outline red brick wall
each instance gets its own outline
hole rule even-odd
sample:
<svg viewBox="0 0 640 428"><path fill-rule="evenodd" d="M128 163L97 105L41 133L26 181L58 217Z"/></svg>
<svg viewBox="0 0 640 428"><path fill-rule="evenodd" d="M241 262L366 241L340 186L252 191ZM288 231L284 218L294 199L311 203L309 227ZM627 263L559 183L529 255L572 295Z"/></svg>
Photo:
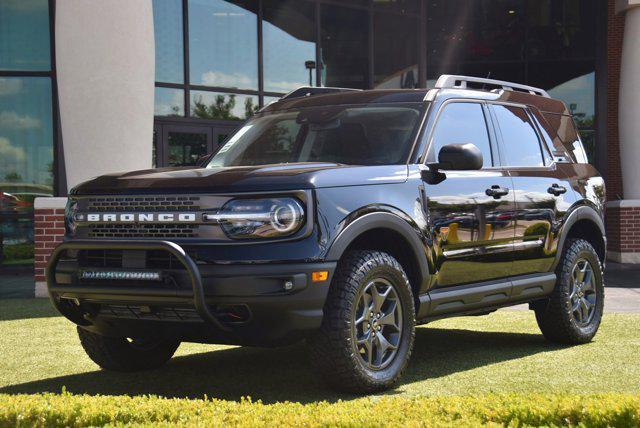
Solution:
<svg viewBox="0 0 640 428"><path fill-rule="evenodd" d="M623 37L625 20L624 14L616 15L615 10L615 0L608 0L607 27L607 74L606 78L607 110L606 118L607 150L607 199L612 200L623 199L623 186L620 161L618 121L618 98Z"/></svg>
<svg viewBox="0 0 640 428"><path fill-rule="evenodd" d="M34 213L35 219L35 282L45 281L45 268L50 255L54 247L61 242L64 234L64 209L35 209Z"/></svg>
<svg viewBox="0 0 640 428"><path fill-rule="evenodd" d="M607 231L608 247L610 258L616 261L622 261L633 262L640 257L640 206L626 206L624 201L621 206L618 202L613 202L607 205ZM616 257L626 258L626 260L616 260ZM630 256L633 260L629 260Z"/></svg>

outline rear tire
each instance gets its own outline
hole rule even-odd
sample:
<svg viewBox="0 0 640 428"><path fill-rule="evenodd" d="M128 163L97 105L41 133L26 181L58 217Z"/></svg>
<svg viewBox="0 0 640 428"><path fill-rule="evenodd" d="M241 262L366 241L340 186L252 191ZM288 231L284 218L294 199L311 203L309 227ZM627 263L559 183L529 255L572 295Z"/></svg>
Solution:
<svg viewBox="0 0 640 428"><path fill-rule="evenodd" d="M402 267L390 254L377 251L351 251L339 263L325 305L321 329L309 343L311 359L323 379L334 389L356 393L368 393L390 388L398 381L407 366L413 346L415 333L415 313L413 297L407 276Z"/></svg>
<svg viewBox="0 0 640 428"><path fill-rule="evenodd" d="M83 348L87 354L97 365L106 370L124 372L129 372L156 369L164 365L173 355L181 342L176 341L160 340L118 338L103 336L89 331L81 327L77 327L78 334Z"/></svg>
<svg viewBox="0 0 640 428"><path fill-rule="evenodd" d="M599 328L603 312L604 293L603 269L595 249L588 241L581 239L571 239L566 242L562 257L556 271L558 280L553 292L546 303L538 305L535 309L536 319L541 330L546 339L552 342L566 344L578 344L590 342Z"/></svg>

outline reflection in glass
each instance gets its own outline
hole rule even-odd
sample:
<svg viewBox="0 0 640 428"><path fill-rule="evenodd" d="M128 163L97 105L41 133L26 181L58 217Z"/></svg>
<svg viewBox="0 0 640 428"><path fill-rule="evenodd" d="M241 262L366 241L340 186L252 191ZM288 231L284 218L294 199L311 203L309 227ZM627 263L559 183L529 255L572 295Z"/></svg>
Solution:
<svg viewBox="0 0 640 428"><path fill-rule="evenodd" d="M170 132L168 134L169 158L169 166L175 167L196 165L199 158L207 154L207 145L206 134L202 133Z"/></svg>
<svg viewBox="0 0 640 428"><path fill-rule="evenodd" d="M0 70L50 71L50 36L48 0L1 0L0 5Z"/></svg>
<svg viewBox="0 0 640 428"><path fill-rule="evenodd" d="M39 196L53 196L53 144L51 82L49 78L25 77L0 77L0 229L1 265L29 264L33 262L33 200Z"/></svg>
<svg viewBox="0 0 640 428"><path fill-rule="evenodd" d="M526 112L523 108L500 105L492 105L499 127L503 142L501 152L504 158L505 166L514 167L531 167L544 165L540 143L536 132Z"/></svg>
<svg viewBox="0 0 640 428"><path fill-rule="evenodd" d="M287 0L264 0L263 5L264 87L265 91L286 93L299 87L312 85L315 80L315 37L314 8L312 3Z"/></svg>
<svg viewBox="0 0 640 428"><path fill-rule="evenodd" d="M564 82L552 88L548 89L550 96L564 101L569 108L573 116L578 128L593 128L594 124L595 108L594 104L595 92L595 73L591 72Z"/></svg>
<svg viewBox="0 0 640 428"><path fill-rule="evenodd" d="M477 103L452 103L445 106L440 114L434 130L429 151L430 161L436 161L439 152L442 147L449 144L454 144L469 143L473 144L482 152L483 158L483 167L492 167L492 153L485 119L481 104Z"/></svg>
<svg viewBox="0 0 640 428"><path fill-rule="evenodd" d="M184 116L184 91L180 89L157 87L155 89L154 114L156 116Z"/></svg>
<svg viewBox="0 0 640 428"><path fill-rule="evenodd" d="M213 0L189 0L189 34L190 80L192 84L258 90L257 20L256 13L249 8L257 6L252 2Z"/></svg>
<svg viewBox="0 0 640 428"><path fill-rule="evenodd" d="M525 30L524 19L524 1L516 0L481 0L471 2L467 0L432 0L427 3L428 70L430 69L436 75L448 73L456 73L459 62L481 61L516 60L523 59L523 50ZM485 77L492 68L487 64L486 70L481 76Z"/></svg>
<svg viewBox="0 0 640 428"><path fill-rule="evenodd" d="M155 45L155 71L156 75L155 80L161 82L180 83L184 83L183 52L182 0L153 0L153 10Z"/></svg>
<svg viewBox="0 0 640 428"><path fill-rule="evenodd" d="M164 88L160 88L156 87L155 96L155 101L153 109L153 114L157 116L184 116L184 92L182 89Z"/></svg>
<svg viewBox="0 0 640 428"><path fill-rule="evenodd" d="M263 105L266 106L279 100L280 100L280 97L276 97L264 96L263 99Z"/></svg>
<svg viewBox="0 0 640 428"><path fill-rule="evenodd" d="M595 41L596 28L595 15L595 2L590 0L555 0L549 1L527 2L527 31L526 52L527 58L536 59L582 58L593 56Z"/></svg>
<svg viewBox="0 0 640 428"><path fill-rule="evenodd" d="M324 86L332 86L365 89L369 87L368 76L368 14L367 10L354 9L322 3L321 12L321 33L322 47L321 56L323 65L322 76L322 82Z"/></svg>
<svg viewBox="0 0 640 428"><path fill-rule="evenodd" d="M376 12L374 16L374 25L373 29L374 39L374 88L414 88L418 86L418 47L419 23L417 18L413 16L404 16L395 14Z"/></svg>
<svg viewBox="0 0 640 428"><path fill-rule="evenodd" d="M420 0L373 0L373 4L374 8L392 11L400 13L419 13L420 9Z"/></svg>
<svg viewBox="0 0 640 428"><path fill-rule="evenodd" d="M199 91L191 91L191 105L190 112L192 116L207 119L240 120L245 119L253 115L258 109L258 96L235 94L226 94L213 92Z"/></svg>
<svg viewBox="0 0 640 428"><path fill-rule="evenodd" d="M579 132L580 136L586 156L588 163L595 164L595 131L589 130L580 130ZM578 162L585 162L584 158L578 154L577 159ZM579 147L574 151L578 153L580 152Z"/></svg>

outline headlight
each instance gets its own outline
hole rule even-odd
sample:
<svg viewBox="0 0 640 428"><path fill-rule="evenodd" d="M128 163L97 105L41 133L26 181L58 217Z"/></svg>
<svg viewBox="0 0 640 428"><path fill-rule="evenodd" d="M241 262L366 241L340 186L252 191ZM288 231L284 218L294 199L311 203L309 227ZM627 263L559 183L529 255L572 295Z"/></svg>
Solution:
<svg viewBox="0 0 640 428"><path fill-rule="evenodd" d="M289 236L298 231L304 223L304 210L300 202L294 198L270 198L266 199L237 199L229 201L217 214L205 214L204 219L208 221L217 221L228 236L235 239L248 238L268 238Z"/></svg>
<svg viewBox="0 0 640 428"><path fill-rule="evenodd" d="M77 205L77 201L69 198L66 205L65 210L65 227L67 235L74 235L76 230L76 221Z"/></svg>

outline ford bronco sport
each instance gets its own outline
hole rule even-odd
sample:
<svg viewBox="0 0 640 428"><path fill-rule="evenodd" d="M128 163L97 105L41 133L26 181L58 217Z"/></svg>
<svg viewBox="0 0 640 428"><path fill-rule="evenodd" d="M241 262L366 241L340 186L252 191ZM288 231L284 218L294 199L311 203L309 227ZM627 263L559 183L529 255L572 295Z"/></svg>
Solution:
<svg viewBox="0 0 640 428"><path fill-rule="evenodd" d="M306 338L315 367L329 384L344 391L369 392L392 387L399 379L412 354L415 326L442 317L486 314L506 306L529 303L544 336L551 342L575 344L591 341L603 315L603 269L606 247L603 219L605 192L603 180L588 162L568 108L541 89L495 80L443 75L430 90L348 90L335 88L301 88L260 110L199 167L165 168L100 176L75 187L67 200L65 241L53 252L47 270L48 292L57 310L78 326L79 339L91 359L106 370L131 371L158 368L169 360L181 341L267 346L285 345Z"/></svg>

